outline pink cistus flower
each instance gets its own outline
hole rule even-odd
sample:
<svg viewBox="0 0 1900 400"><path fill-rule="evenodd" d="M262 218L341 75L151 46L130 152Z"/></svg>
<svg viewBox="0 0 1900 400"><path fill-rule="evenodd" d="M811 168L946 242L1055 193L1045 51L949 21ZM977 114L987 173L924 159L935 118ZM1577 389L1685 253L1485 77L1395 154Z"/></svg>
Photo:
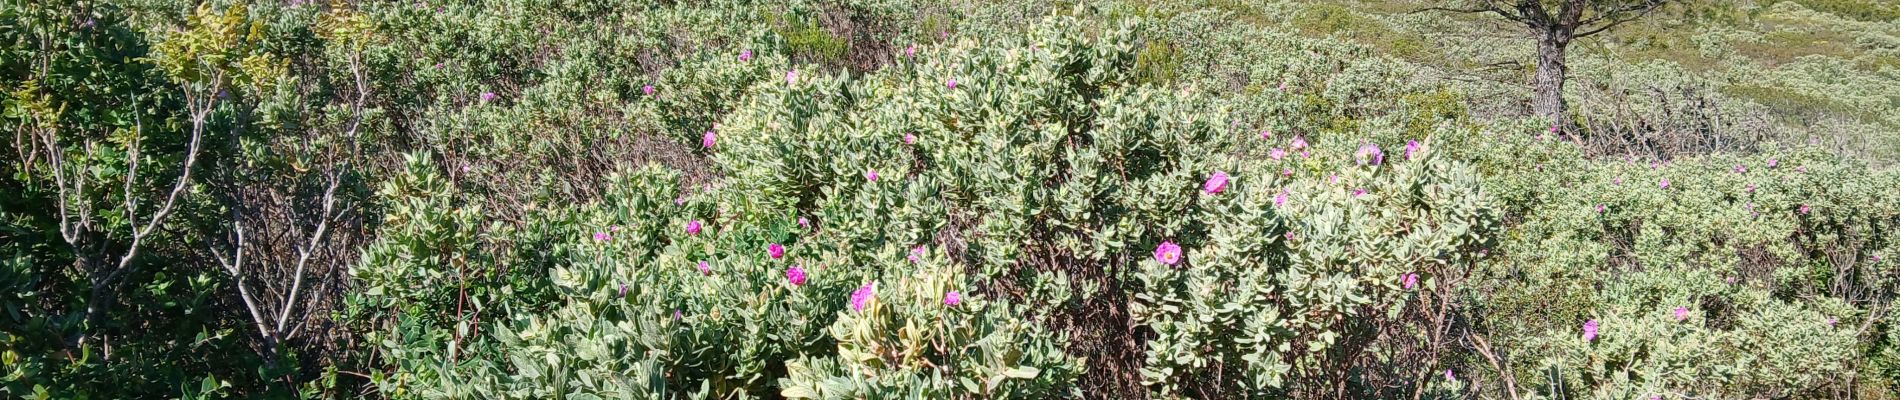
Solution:
<svg viewBox="0 0 1900 400"><path fill-rule="evenodd" d="M1671 183L1669 179L1665 178L1661 180L1659 184L1659 188L1663 189L1667 189L1669 188Z"/></svg>
<svg viewBox="0 0 1900 400"><path fill-rule="evenodd" d="M916 136L912 133L906 133L903 138L903 142L907 145L913 145L916 141Z"/></svg>
<svg viewBox="0 0 1900 400"><path fill-rule="evenodd" d="M851 295L849 300L851 308L855 311L862 312L863 310L875 296L876 282L874 281L862 286L854 291Z"/></svg>
<svg viewBox="0 0 1900 400"><path fill-rule="evenodd" d="M690 235L697 235L701 232L702 228L701 221L697 220L693 220L688 222L685 226L686 232Z"/></svg>
<svg viewBox="0 0 1900 400"><path fill-rule="evenodd" d="M1408 140L1403 155L1408 160L1414 159L1416 153L1421 149L1422 145L1415 140Z"/></svg>
<svg viewBox="0 0 1900 400"><path fill-rule="evenodd" d="M1291 241L1295 239L1295 234L1292 232L1286 232L1284 235L1285 240L1290 242Z"/></svg>
<svg viewBox="0 0 1900 400"><path fill-rule="evenodd" d="M433 67L436 69L442 69L445 67L445 63L439 62Z"/></svg>
<svg viewBox="0 0 1900 400"><path fill-rule="evenodd" d="M962 297L959 291L953 290L946 292L943 302L946 306L958 306L962 301Z"/></svg>
<svg viewBox="0 0 1900 400"><path fill-rule="evenodd" d="M700 261L697 265L698 270L704 275L711 276L712 272L709 265L706 261Z"/></svg>
<svg viewBox="0 0 1900 400"><path fill-rule="evenodd" d="M807 282L807 276L805 270L797 266L793 266L786 270L786 276L787 282L794 286L801 286Z"/></svg>
<svg viewBox="0 0 1900 400"><path fill-rule="evenodd" d="M1154 257L1157 261L1167 265L1175 265L1180 261L1182 256L1180 246L1170 241L1163 241L1154 251Z"/></svg>
<svg viewBox="0 0 1900 400"><path fill-rule="evenodd" d="M911 57L915 55L916 47L914 44L908 46L905 50L905 57Z"/></svg>
<svg viewBox="0 0 1900 400"><path fill-rule="evenodd" d="M1209 194L1218 194L1224 191L1228 185L1229 181L1229 177L1224 171L1216 171L1207 179L1203 186L1204 193Z"/></svg>
<svg viewBox="0 0 1900 400"><path fill-rule="evenodd" d="M1805 215L1810 213L1811 207L1806 204L1802 204L1798 209L1798 213Z"/></svg>
<svg viewBox="0 0 1900 400"><path fill-rule="evenodd" d="M1795 169L1796 172L1800 172L1803 173L1807 172L1807 170L1805 166L1797 166Z"/></svg>
<svg viewBox="0 0 1900 400"><path fill-rule="evenodd" d="M1329 183L1336 184L1339 182L1339 175L1335 174L1331 174L1328 178Z"/></svg>
<svg viewBox="0 0 1900 400"><path fill-rule="evenodd" d="M627 295L628 287L624 282L619 285L618 297L624 298Z"/></svg>
<svg viewBox="0 0 1900 400"><path fill-rule="evenodd" d="M1269 157L1275 160L1281 160L1285 158L1288 154L1286 150L1279 148L1272 148L1269 153Z"/></svg>
<svg viewBox="0 0 1900 400"><path fill-rule="evenodd" d="M1771 168L1774 168L1778 166L1778 159L1774 158L1772 158L1767 161L1767 166Z"/></svg>
<svg viewBox="0 0 1900 400"><path fill-rule="evenodd" d="M703 134L702 139L702 147L709 149L714 147L716 143L716 137L717 135L715 131L709 130Z"/></svg>
<svg viewBox="0 0 1900 400"><path fill-rule="evenodd" d="M1291 142L1290 147L1294 150L1301 150L1307 148L1308 144L1306 140L1301 136L1296 136Z"/></svg>
<svg viewBox="0 0 1900 400"><path fill-rule="evenodd" d="M1353 193L1352 196L1354 197L1358 197L1363 196L1367 193L1366 189L1362 188L1356 188Z"/></svg>
<svg viewBox="0 0 1900 400"><path fill-rule="evenodd" d="M865 178L869 181L873 182L877 181L879 177L878 173L874 170L868 170L865 174Z"/></svg>
<svg viewBox="0 0 1900 400"><path fill-rule="evenodd" d="M1270 139L1274 136L1271 130L1265 130L1261 131L1260 136L1263 139Z"/></svg>
<svg viewBox="0 0 1900 400"><path fill-rule="evenodd" d="M1446 369L1444 376L1447 381L1457 381L1452 369Z"/></svg>
<svg viewBox="0 0 1900 400"><path fill-rule="evenodd" d="M797 74L796 70L789 70L786 75L786 80L788 84L795 84L797 80Z"/></svg>
<svg viewBox="0 0 1900 400"><path fill-rule="evenodd" d="M642 93L646 95L653 95L655 92L655 88L651 85L644 85L642 88Z"/></svg>
<svg viewBox="0 0 1900 400"><path fill-rule="evenodd" d="M1750 193L1754 192L1757 188L1757 186L1753 184L1749 184L1745 186L1745 191Z"/></svg>
<svg viewBox="0 0 1900 400"><path fill-rule="evenodd" d="M1613 180L1614 185L1618 185L1619 186L1623 184L1624 180L1622 177L1618 177Z"/></svg>
<svg viewBox="0 0 1900 400"><path fill-rule="evenodd" d="M1738 174L1747 173L1747 169L1743 164L1738 164L1733 168L1733 172Z"/></svg>
<svg viewBox="0 0 1900 400"><path fill-rule="evenodd" d="M801 227L806 229L810 229L810 225L809 220L805 217L799 217L797 222Z"/></svg>
<svg viewBox="0 0 1900 400"><path fill-rule="evenodd" d="M1589 319L1583 326L1583 337L1586 342L1592 341L1599 336L1599 322L1594 319Z"/></svg>
<svg viewBox="0 0 1900 400"><path fill-rule="evenodd" d="M595 232L593 235L594 240L599 241L611 241L611 236L606 232Z"/></svg>
<svg viewBox="0 0 1900 400"><path fill-rule="evenodd" d="M1674 318L1678 321L1685 321L1689 316L1689 311L1686 307L1678 306L1673 311Z"/></svg>
<svg viewBox="0 0 1900 400"><path fill-rule="evenodd" d="M752 51L748 49L749 50L743 50L739 58L740 61L745 62L752 60L753 55Z"/></svg>
<svg viewBox="0 0 1900 400"><path fill-rule="evenodd" d="M675 202L676 206L682 205L686 202L683 196L679 197L676 197Z"/></svg>
<svg viewBox="0 0 1900 400"><path fill-rule="evenodd" d="M1411 290L1416 286L1418 279L1418 273L1407 273L1401 276L1401 281L1402 287L1407 290Z"/></svg>
<svg viewBox="0 0 1900 400"><path fill-rule="evenodd" d="M908 260L914 263L920 263L922 257L925 253L925 247L920 245L911 249L910 254L907 256Z"/></svg>
<svg viewBox="0 0 1900 400"><path fill-rule="evenodd" d="M1288 192L1285 190L1275 195L1273 199L1273 203L1276 207L1283 206L1287 202L1288 198Z"/></svg>
<svg viewBox="0 0 1900 400"><path fill-rule="evenodd" d="M498 96L492 92L485 92L480 95L480 101L487 102L495 100Z"/></svg>
<svg viewBox="0 0 1900 400"><path fill-rule="evenodd" d="M1287 81L1283 80L1279 82L1278 89L1279 92L1285 92L1287 89Z"/></svg>
<svg viewBox="0 0 1900 400"><path fill-rule="evenodd" d="M785 252L784 247L780 244L776 243L772 243L767 248L769 256L773 259L780 259L784 256Z"/></svg>
<svg viewBox="0 0 1900 400"><path fill-rule="evenodd" d="M1829 317L1826 321L1827 325L1831 328L1836 326L1838 322L1838 319L1834 317Z"/></svg>
<svg viewBox="0 0 1900 400"><path fill-rule="evenodd" d="M617 232L621 230L621 226L617 225L613 225L612 227L611 225L609 231L613 232Z"/></svg>

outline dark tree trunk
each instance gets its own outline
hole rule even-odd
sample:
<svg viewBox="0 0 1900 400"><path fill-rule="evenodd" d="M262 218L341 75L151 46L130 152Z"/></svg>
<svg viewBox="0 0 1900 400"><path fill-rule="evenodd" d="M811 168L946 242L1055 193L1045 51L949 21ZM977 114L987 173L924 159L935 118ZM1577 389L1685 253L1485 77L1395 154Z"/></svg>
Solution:
<svg viewBox="0 0 1900 400"><path fill-rule="evenodd" d="M1571 39L1570 34L1567 30L1544 32L1539 41L1537 58L1538 66L1533 82L1535 93L1533 104L1533 110L1536 115L1544 118L1555 126L1562 126L1566 124L1565 115L1565 102L1563 96L1563 88L1567 72L1565 61L1567 46Z"/></svg>

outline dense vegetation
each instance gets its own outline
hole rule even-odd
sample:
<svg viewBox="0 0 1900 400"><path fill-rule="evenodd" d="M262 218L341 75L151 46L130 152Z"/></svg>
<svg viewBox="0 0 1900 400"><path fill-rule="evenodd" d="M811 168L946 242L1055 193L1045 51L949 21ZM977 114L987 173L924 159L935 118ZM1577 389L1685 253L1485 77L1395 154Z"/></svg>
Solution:
<svg viewBox="0 0 1900 400"><path fill-rule="evenodd" d="M1900 331L1891 310L1900 279L1900 174L1889 160L1900 155L1900 8L1877 0L1766 0L1680 4L1571 45L1564 124L1531 110L1534 39L1486 15L1429 11L1430 1L798 1L618 2L589 0L361 1L10 0L0 6L0 81L10 142L0 173L0 396L34 398L1664 398L1900 398Z"/></svg>

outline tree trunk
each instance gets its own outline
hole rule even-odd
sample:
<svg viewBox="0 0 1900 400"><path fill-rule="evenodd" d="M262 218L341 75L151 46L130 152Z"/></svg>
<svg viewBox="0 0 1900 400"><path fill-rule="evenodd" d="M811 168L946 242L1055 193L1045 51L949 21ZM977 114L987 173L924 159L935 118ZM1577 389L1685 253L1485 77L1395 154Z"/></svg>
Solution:
<svg viewBox="0 0 1900 400"><path fill-rule="evenodd" d="M1566 79L1567 67L1565 63L1565 56L1570 38L1566 30L1545 32L1538 45L1538 67L1533 83L1535 91L1533 110L1536 115L1550 121L1554 127L1564 126L1568 122L1565 118L1565 103L1563 97L1563 87Z"/></svg>

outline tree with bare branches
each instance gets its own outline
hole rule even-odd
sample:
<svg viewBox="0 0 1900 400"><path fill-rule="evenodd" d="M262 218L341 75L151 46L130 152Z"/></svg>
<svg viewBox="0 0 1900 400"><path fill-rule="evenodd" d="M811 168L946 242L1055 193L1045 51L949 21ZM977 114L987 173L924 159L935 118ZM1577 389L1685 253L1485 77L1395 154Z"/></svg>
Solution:
<svg viewBox="0 0 1900 400"><path fill-rule="evenodd" d="M1535 115L1548 119L1555 126L1560 127L1566 124L1563 90L1568 67L1565 59L1568 47L1574 40L1599 34L1624 23L1638 19L1673 3L1683 3L1688 0L1459 0L1450 5L1428 8L1420 11L1436 11L1491 14L1527 27L1537 39L1537 71L1532 81L1535 92L1532 107Z"/></svg>

